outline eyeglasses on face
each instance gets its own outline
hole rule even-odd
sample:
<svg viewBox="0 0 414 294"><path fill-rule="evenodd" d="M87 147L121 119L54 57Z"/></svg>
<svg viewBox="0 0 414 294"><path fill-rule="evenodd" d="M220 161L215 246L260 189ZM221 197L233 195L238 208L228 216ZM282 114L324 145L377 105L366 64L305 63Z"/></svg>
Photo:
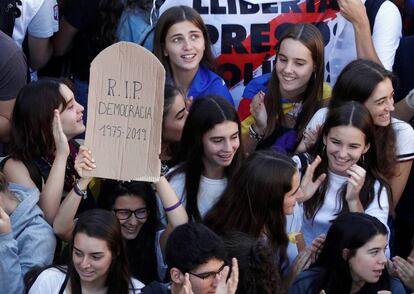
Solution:
<svg viewBox="0 0 414 294"><path fill-rule="evenodd" d="M113 209L117 218L120 220L126 220L130 218L132 214L138 219L143 219L147 218L148 214L148 210L144 207L145 208L141 208L137 209L134 211L127 209Z"/></svg>
<svg viewBox="0 0 414 294"><path fill-rule="evenodd" d="M188 272L189 274L197 277L204 280L207 279L214 278L218 275L220 275L226 265L225 263L217 270L219 271L214 271L202 273L198 273Z"/></svg>

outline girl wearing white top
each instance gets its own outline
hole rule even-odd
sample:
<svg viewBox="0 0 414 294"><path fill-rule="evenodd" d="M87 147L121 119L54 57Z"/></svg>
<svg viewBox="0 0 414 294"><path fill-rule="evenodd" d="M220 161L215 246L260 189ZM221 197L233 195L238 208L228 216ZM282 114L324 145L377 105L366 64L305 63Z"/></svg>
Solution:
<svg viewBox="0 0 414 294"><path fill-rule="evenodd" d="M169 175L169 180L173 188L183 204L185 204L189 219L200 221L205 213L212 207L227 185L227 179L231 177L234 171L239 165L243 154L240 148L240 122L236 110L227 100L220 96L209 95L195 101L192 106L184 126L180 147L180 159L182 164Z"/></svg>
<svg viewBox="0 0 414 294"><path fill-rule="evenodd" d="M28 288L30 294L61 293L120 293L124 294L139 293L144 284L130 277L123 243L120 223L114 214L104 210L96 209L87 211L80 216L75 226L73 233L73 237L69 246L70 250L71 258L68 265L64 267L52 267L42 271L33 284Z"/></svg>
<svg viewBox="0 0 414 294"><path fill-rule="evenodd" d="M380 171L388 181L392 189L393 207L395 208L405 188L410 172L414 156L414 132L412 128L409 124L392 117L390 113L394 111L394 103L393 74L385 69L380 65L374 62L367 60L358 59L348 64L340 74L332 92L329 109L333 109L351 100L361 103L368 109L373 119L375 127L375 131L377 159L377 164ZM312 143L312 134L316 134L315 130L324 123L328 110L327 108L322 108L316 113L309 123L304 134L304 138L298 148L298 152L303 152L306 148L304 142L309 147Z"/></svg>
<svg viewBox="0 0 414 294"><path fill-rule="evenodd" d="M314 157L320 156L322 160L320 165L316 168L314 178L326 173L326 179L312 197L303 203L304 213L304 218L302 229L305 238L305 242L309 243L317 236L322 233L326 233L334 219L340 214L348 211L353 212L364 212L376 217L386 225L389 211L389 186L378 171L376 155L376 146L374 138L374 124L370 113L361 103L349 102L342 106L335 108L330 111L317 140L314 150L309 153ZM298 156L294 157L303 170Z"/></svg>

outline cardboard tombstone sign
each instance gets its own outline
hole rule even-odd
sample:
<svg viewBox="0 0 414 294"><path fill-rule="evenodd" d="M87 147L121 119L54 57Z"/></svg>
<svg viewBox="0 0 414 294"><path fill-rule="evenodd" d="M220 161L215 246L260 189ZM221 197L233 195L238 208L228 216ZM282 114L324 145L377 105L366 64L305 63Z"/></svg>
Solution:
<svg viewBox="0 0 414 294"><path fill-rule="evenodd" d="M97 168L92 171L84 171L84 175L121 180L131 180L154 181L158 180L160 173L160 160L162 117L164 94L165 71L162 65L153 54L141 46L128 42L119 42L103 50L91 63L88 102L88 118L85 145L89 147L96 162Z"/></svg>

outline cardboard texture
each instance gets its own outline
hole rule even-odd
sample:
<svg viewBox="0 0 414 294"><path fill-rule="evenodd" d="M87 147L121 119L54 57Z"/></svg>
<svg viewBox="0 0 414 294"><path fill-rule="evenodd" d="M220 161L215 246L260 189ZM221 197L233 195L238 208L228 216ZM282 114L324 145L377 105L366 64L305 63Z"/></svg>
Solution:
<svg viewBox="0 0 414 294"><path fill-rule="evenodd" d="M162 118L164 95L165 71L162 65L152 53L141 46L128 42L119 42L103 50L91 63L88 102L88 119L87 123L85 145L91 149L97 168L92 171L85 171L83 175L120 180L158 181L160 173L160 161Z"/></svg>

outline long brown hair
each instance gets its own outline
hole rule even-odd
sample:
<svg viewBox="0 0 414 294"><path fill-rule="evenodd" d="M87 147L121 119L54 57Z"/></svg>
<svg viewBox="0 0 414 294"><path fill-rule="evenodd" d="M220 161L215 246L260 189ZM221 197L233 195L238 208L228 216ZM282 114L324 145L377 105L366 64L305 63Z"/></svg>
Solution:
<svg viewBox="0 0 414 294"><path fill-rule="evenodd" d="M329 108L337 107L351 100L364 104L374 91L378 84L388 79L391 81L395 80L393 73L387 70L381 65L373 61L361 59L358 59L348 64L342 71L338 77L337 81L333 88ZM396 142L394 129L391 123L386 127L379 126L375 126L375 139L377 150L377 164L382 174L389 179L394 175L395 165L397 164L396 151Z"/></svg>
<svg viewBox="0 0 414 294"><path fill-rule="evenodd" d="M301 23L292 25L288 27L280 39L278 45L278 52L283 41L289 39L300 41L311 53L314 64L315 70L308 82L306 89L302 96L302 109L296 120L295 128L297 129L299 134L302 134L304 129L317 109L321 107L322 103L323 91L324 67L324 47L323 38L320 32L314 25L307 23ZM276 129L282 127L285 123L285 116L282 108L280 87L275 64L272 75L267 87L269 91L265 96L265 105L268 116L267 123L266 136L268 136ZM278 61L278 54L276 57L276 64ZM298 143L300 138L299 136Z"/></svg>
<svg viewBox="0 0 414 294"><path fill-rule="evenodd" d="M52 155L55 150L55 145L52 128L54 113L54 109L65 109L67 104L65 99L60 92L60 86L64 84L64 80L51 78L47 78L27 84L19 91L13 111L11 126L10 156L15 159L23 161L30 161L36 157Z"/></svg>
<svg viewBox="0 0 414 294"><path fill-rule="evenodd" d="M201 221L201 215L198 206L198 200L197 196L199 191L201 175L204 170L203 158L204 154L203 135L215 127L215 125L228 121L235 122L238 126L240 145L234 156L230 165L224 168L225 175L229 180L238 168L242 160L243 154L242 148L240 120L234 107L224 98L220 96L210 95L197 99L193 104L186 121L184 127L181 140L179 158L182 163L179 167L170 174L169 179L180 173L185 173L185 181L186 207L189 218L199 222Z"/></svg>
<svg viewBox="0 0 414 294"><path fill-rule="evenodd" d="M211 47L211 43L205 23L197 11L190 7L181 5L179 6L175 6L168 9L160 16L155 29L154 44L154 53L163 65L167 73L172 77L172 73L168 56L164 56L165 41L168 31L174 24L186 21L190 22L200 29L203 35L205 43L205 48L202 60L201 60L200 64L211 70L215 71L215 65L214 58Z"/></svg>
<svg viewBox="0 0 414 294"><path fill-rule="evenodd" d="M274 252L278 254L281 267L287 259L287 255L286 250L288 242L288 238L285 229L286 219L283 208L284 195L292 189L292 179L297 170L295 163L290 157L282 154L277 154L271 150L261 150L254 153L244 161L241 167L232 178L222 196L205 217L204 223L214 231L222 234L227 232L236 231L241 231L257 239L266 235L270 246Z"/></svg>
<svg viewBox="0 0 414 294"><path fill-rule="evenodd" d="M84 233L88 236L106 241L109 248L112 254L112 262L108 270L107 281L106 279L105 285L108 289L107 294L118 293L128 294L132 283L130 276L129 277L128 265L119 221L113 213L102 209L93 209L81 214L74 228L72 240L69 247L72 256L74 248L73 250L75 236L80 233ZM80 276L75 269L71 258L68 266L67 275L69 276L69 280L72 293L82 293L80 280Z"/></svg>
<svg viewBox="0 0 414 294"><path fill-rule="evenodd" d="M364 154L363 159L359 161L358 165L365 169L366 173L364 184L359 194L360 201L365 210L374 200L377 193L378 197L378 203L381 208L379 194L384 187L388 194L388 199L391 207L392 200L391 193L389 186L380 173L377 165L374 126L372 118L368 110L362 104L352 101L338 107L334 108L330 110L315 145L313 152L311 152L315 158L318 154L323 160L315 170L314 177L315 179L324 173L328 176L326 178L312 198L304 202L304 208L305 216L310 219L314 219L316 214L323 204L325 199L329 184L330 179L328 171L328 159L323 138L327 136L332 128L340 126L353 126L362 132L365 136L365 144L370 144L368 151ZM349 210L345 197L346 191L346 185L337 192L343 201L340 213L348 212ZM375 183L378 180L380 184L378 190L375 191Z"/></svg>

